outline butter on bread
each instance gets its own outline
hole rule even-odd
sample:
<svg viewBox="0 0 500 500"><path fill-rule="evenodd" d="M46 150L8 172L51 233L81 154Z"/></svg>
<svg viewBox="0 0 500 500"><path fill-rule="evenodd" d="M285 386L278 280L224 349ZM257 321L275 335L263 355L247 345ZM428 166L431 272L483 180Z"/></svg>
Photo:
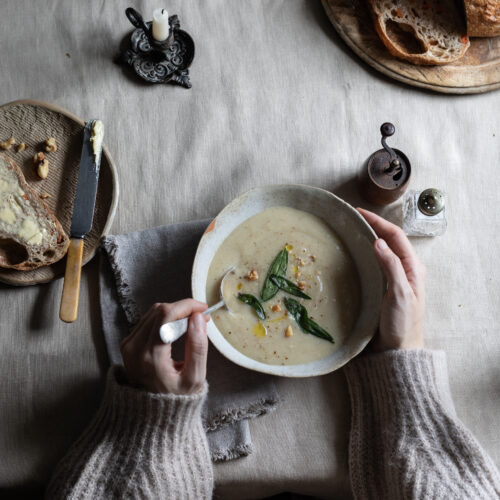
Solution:
<svg viewBox="0 0 500 500"><path fill-rule="evenodd" d="M0 153L0 267L19 270L30 270L57 262L66 254L69 244L69 239L59 222L47 206L36 193L27 183L22 172L12 159Z"/></svg>
<svg viewBox="0 0 500 500"><path fill-rule="evenodd" d="M500 36L500 0L464 0L466 13L467 25L468 36L481 37Z"/></svg>
<svg viewBox="0 0 500 500"><path fill-rule="evenodd" d="M441 65L448 64L461 58L465 53L470 45L466 32L465 21L459 6L455 0L368 0L376 30L380 38L391 54L399 58L418 65Z"/></svg>

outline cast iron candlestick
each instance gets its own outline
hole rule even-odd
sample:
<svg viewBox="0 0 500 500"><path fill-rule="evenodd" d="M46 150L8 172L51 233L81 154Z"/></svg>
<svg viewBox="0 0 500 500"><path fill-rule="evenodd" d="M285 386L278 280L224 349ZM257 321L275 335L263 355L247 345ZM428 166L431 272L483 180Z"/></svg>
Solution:
<svg viewBox="0 0 500 500"><path fill-rule="evenodd" d="M194 42L188 33L180 29L180 23L177 15L169 16L170 32L169 37L163 42L155 40L152 35L152 22L144 22L142 15L132 8L127 8L125 12L127 17L136 29L132 33L130 39L130 47L120 55L120 61L131 66L139 77L150 83L175 83L187 88L191 88L191 84L188 69L193 60L195 52Z"/></svg>

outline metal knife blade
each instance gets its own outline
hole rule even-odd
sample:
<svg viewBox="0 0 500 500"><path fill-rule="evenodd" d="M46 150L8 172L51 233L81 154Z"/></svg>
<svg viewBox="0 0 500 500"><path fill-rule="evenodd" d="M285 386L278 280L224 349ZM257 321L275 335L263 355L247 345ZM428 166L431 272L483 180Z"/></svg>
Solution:
<svg viewBox="0 0 500 500"><path fill-rule="evenodd" d="M86 125L84 129L84 135L78 176L77 189L74 202L71 229L71 238L82 238L91 230L100 168L102 141L91 142L94 125L100 120L90 120Z"/></svg>

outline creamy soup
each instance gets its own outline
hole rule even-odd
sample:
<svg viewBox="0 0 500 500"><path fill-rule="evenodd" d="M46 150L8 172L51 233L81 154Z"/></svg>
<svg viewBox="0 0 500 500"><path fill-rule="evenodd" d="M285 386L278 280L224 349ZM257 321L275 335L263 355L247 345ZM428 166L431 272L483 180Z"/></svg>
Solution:
<svg viewBox="0 0 500 500"><path fill-rule="evenodd" d="M339 238L324 221L312 214L287 207L274 207L265 210L248 219L236 228L219 247L210 266L207 282L207 302L213 305L218 299L221 280L226 271L234 265L235 269L224 282L224 297L229 310L222 309L211 315L221 333L236 349L253 359L269 364L288 365L305 363L328 356L342 345L344 338L352 329L357 318L360 301L360 288L358 275L352 258ZM300 298L280 289L272 299L263 301L261 295L269 269L279 252L285 249L288 254L288 262L285 277L297 288L312 298ZM292 299L305 307L310 318L333 338L334 342L304 332L285 305L285 299ZM266 318L260 320L254 308L238 299L239 294L251 295L258 298L263 307Z"/></svg>

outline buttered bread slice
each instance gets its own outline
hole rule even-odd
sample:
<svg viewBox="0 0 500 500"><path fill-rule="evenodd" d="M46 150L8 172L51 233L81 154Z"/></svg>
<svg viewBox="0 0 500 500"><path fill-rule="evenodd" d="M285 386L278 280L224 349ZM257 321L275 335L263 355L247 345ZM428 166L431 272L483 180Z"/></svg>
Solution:
<svg viewBox="0 0 500 500"><path fill-rule="evenodd" d="M21 270L30 270L57 262L65 255L69 244L69 239L59 222L47 206L27 183L21 171L12 159L0 153L0 267Z"/></svg>

